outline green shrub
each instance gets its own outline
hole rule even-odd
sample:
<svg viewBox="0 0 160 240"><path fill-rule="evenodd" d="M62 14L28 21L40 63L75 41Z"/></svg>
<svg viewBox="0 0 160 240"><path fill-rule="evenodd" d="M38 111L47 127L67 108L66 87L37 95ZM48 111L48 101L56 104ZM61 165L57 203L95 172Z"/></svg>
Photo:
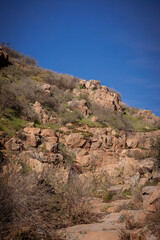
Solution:
<svg viewBox="0 0 160 240"><path fill-rule="evenodd" d="M81 118L83 119L79 120L79 123L82 124L86 125L91 128L103 127L104 125L102 123L96 122L92 122L90 118Z"/></svg>
<svg viewBox="0 0 160 240"><path fill-rule="evenodd" d="M80 84L79 87L81 89L86 89L86 86L82 84Z"/></svg>
<svg viewBox="0 0 160 240"><path fill-rule="evenodd" d="M79 121L82 117L81 113L77 111L70 111L72 112L67 111L63 113L62 116L62 122L63 124L70 123L74 123L78 122L78 119Z"/></svg>
<svg viewBox="0 0 160 240"><path fill-rule="evenodd" d="M99 122L103 124L105 123L108 126L121 130L133 130L132 122L128 119L126 117L123 113L111 111L112 110L102 107L97 106L99 105L94 104L92 107L93 115L97 117Z"/></svg>

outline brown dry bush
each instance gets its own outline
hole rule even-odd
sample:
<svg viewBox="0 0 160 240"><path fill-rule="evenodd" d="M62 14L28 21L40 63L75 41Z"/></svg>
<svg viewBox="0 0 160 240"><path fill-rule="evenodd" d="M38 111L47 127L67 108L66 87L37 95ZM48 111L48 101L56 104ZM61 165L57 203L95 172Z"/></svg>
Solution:
<svg viewBox="0 0 160 240"><path fill-rule="evenodd" d="M125 225L126 229L131 230L137 228L142 228L143 227L143 223L137 222L135 222L133 218L130 214L126 214L125 217Z"/></svg>
<svg viewBox="0 0 160 240"><path fill-rule="evenodd" d="M155 205L155 210L156 208L155 212L151 212L147 215L146 220L147 223L150 230L154 233L159 237L160 237L160 200L156 202Z"/></svg>
<svg viewBox="0 0 160 240"><path fill-rule="evenodd" d="M67 90L68 89L72 89L76 87L79 81L80 80L76 77L71 76L67 74L58 74L58 73L47 70L46 72L45 70L46 75L45 76L45 81L50 84L52 85L56 85L59 89Z"/></svg>
<svg viewBox="0 0 160 240"><path fill-rule="evenodd" d="M119 240L130 240L131 239L130 234L126 232L126 230L121 229L119 232Z"/></svg>
<svg viewBox="0 0 160 240"><path fill-rule="evenodd" d="M8 240L12 240L32 239L36 240L40 239L40 235L43 235L43 239L60 239L56 233L56 229L82 223L89 223L94 219L92 215L87 194L88 190L82 182L74 177L73 182L71 178L69 182L64 182L56 173L57 169L53 171L49 171L42 173L40 177L32 171L24 175L22 170L18 173L14 172L8 172L6 176L1 180L0 191L0 239Z"/></svg>

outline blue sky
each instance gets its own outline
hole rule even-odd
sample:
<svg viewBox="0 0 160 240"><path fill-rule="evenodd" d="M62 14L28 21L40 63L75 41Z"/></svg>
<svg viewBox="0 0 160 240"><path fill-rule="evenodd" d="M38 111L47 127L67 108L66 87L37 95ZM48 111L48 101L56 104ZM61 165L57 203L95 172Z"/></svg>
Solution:
<svg viewBox="0 0 160 240"><path fill-rule="evenodd" d="M38 60L41 67L47 68L57 72L67 73L87 80L92 79L100 80L102 84L115 89L121 93L123 102L129 105L145 109L151 109L155 114L160 115L160 13L160 0L31 0L7 0L0 0L1 6L0 22L1 20L0 42L10 42L12 47L25 54L33 56Z"/></svg>

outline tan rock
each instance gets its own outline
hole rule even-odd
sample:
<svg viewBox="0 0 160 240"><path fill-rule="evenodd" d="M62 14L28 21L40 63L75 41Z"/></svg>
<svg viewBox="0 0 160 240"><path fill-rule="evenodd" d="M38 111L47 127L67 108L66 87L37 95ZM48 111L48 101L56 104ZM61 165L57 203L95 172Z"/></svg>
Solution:
<svg viewBox="0 0 160 240"><path fill-rule="evenodd" d="M54 129L42 129L41 134L41 136L45 138L46 137L57 137L57 135Z"/></svg>
<svg viewBox="0 0 160 240"><path fill-rule="evenodd" d="M83 79L79 82L79 86L82 86L87 87L85 86L87 82L87 81Z"/></svg>
<svg viewBox="0 0 160 240"><path fill-rule="evenodd" d="M30 160L29 158L26 162L34 171L38 172L42 172L43 170L43 165L39 160L30 158Z"/></svg>
<svg viewBox="0 0 160 240"><path fill-rule="evenodd" d="M136 138L131 137L133 138L127 138L127 139L126 143L128 148L136 148L138 146L138 142L139 142L138 138L134 137Z"/></svg>
<svg viewBox="0 0 160 240"><path fill-rule="evenodd" d="M138 185L138 187L141 187L146 185L148 181L148 178L140 178Z"/></svg>
<svg viewBox="0 0 160 240"><path fill-rule="evenodd" d="M47 92L45 93L50 93L51 85L49 84L43 84L41 87L42 91Z"/></svg>
<svg viewBox="0 0 160 240"><path fill-rule="evenodd" d="M55 152L53 153L57 152L57 146L59 146L55 143L50 142L46 142L46 143L45 147L46 145L46 150L50 152Z"/></svg>
<svg viewBox="0 0 160 240"><path fill-rule="evenodd" d="M122 159L122 165L124 169L124 175L127 179L129 176L135 175L137 173L137 169L138 161L135 161L135 159L126 157Z"/></svg>
<svg viewBox="0 0 160 240"><path fill-rule="evenodd" d="M142 188L142 194L144 194L147 195L145 194L150 195L156 191L160 189L160 187L158 186L146 186Z"/></svg>
<svg viewBox="0 0 160 240"><path fill-rule="evenodd" d="M153 168L155 164L153 160L149 159L144 159L146 160L141 161L138 166L138 170L141 174L145 174L147 172L151 172L149 171L153 170Z"/></svg>
<svg viewBox="0 0 160 240"><path fill-rule="evenodd" d="M153 179L155 179L159 181L160 181L160 172L155 172L153 175Z"/></svg>
<svg viewBox="0 0 160 240"><path fill-rule="evenodd" d="M72 148L77 148L81 147L80 148L84 147L87 141L86 138L85 140L81 133L73 133L69 135L68 135L65 140L66 140L66 144Z"/></svg>
<svg viewBox="0 0 160 240"><path fill-rule="evenodd" d="M85 85L87 89L95 90L100 88L100 83L101 85L100 81L94 80L91 80L87 81Z"/></svg>
<svg viewBox="0 0 160 240"><path fill-rule="evenodd" d="M108 189L110 193L114 195L118 195L122 192L123 186L124 185L114 185L112 186Z"/></svg>
<svg viewBox="0 0 160 240"><path fill-rule="evenodd" d="M50 118L46 113L44 109L41 104L37 101L36 100L35 104L32 105L33 109L38 116L39 120L40 121L45 124L46 123L48 122Z"/></svg>
<svg viewBox="0 0 160 240"><path fill-rule="evenodd" d="M26 137L26 141L27 145L31 146L36 147L40 141L40 140L39 136L38 136L31 134L27 134L25 135Z"/></svg>
<svg viewBox="0 0 160 240"><path fill-rule="evenodd" d="M113 206L111 207L110 207L107 209L107 213L113 213L118 212L119 208L118 206Z"/></svg>
<svg viewBox="0 0 160 240"><path fill-rule="evenodd" d="M16 138L11 138L10 140L5 143L5 148L12 151L19 151L23 149L24 147L24 145L20 139Z"/></svg>
<svg viewBox="0 0 160 240"><path fill-rule="evenodd" d="M148 196L144 195L143 208L149 211L156 211L156 206L157 202L160 202L160 186L147 186L142 189L143 194L148 194Z"/></svg>
<svg viewBox="0 0 160 240"><path fill-rule="evenodd" d="M31 127L27 127L23 129L24 132L28 134L37 135L39 135L41 130L41 129L37 127L38 128Z"/></svg>
<svg viewBox="0 0 160 240"><path fill-rule="evenodd" d="M77 155L76 158L76 162L77 162L83 166L90 166L90 159L91 159L90 155L80 156Z"/></svg>

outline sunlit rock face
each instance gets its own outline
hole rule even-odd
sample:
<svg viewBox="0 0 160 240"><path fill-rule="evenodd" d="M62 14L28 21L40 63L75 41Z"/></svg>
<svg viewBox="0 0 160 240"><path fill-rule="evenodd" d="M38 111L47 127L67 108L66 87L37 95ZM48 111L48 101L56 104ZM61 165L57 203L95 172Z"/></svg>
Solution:
<svg viewBox="0 0 160 240"><path fill-rule="evenodd" d="M79 83L79 87L77 90L77 88L73 91L76 96L81 96L79 95L83 94L87 95L90 101L95 104L105 108L109 109L113 111L122 111L121 100L120 96L118 93L110 91L106 86L102 86L100 85L100 81L94 80L87 81L85 80L81 80Z"/></svg>

